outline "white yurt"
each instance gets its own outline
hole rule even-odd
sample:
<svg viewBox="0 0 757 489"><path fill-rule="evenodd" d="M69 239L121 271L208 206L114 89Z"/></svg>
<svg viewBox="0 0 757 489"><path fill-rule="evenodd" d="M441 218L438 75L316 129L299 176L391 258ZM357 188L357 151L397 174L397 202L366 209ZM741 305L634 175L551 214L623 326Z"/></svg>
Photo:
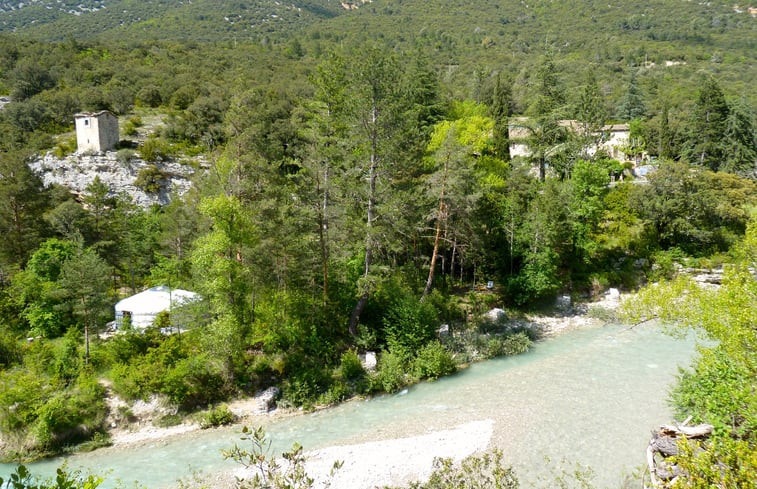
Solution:
<svg viewBox="0 0 757 489"><path fill-rule="evenodd" d="M123 324L124 318L130 317L132 327L139 329L143 329L151 325L158 314L163 311L169 311L174 308L201 298L198 294L190 291L179 289L172 289L166 286L156 286L119 301L115 306L116 327L120 328Z"/></svg>

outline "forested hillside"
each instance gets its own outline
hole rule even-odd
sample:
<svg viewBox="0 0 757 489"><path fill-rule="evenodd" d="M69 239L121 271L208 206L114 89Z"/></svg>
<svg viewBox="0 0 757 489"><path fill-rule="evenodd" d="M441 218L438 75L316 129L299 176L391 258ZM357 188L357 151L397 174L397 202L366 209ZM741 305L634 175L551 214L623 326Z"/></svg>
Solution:
<svg viewBox="0 0 757 489"><path fill-rule="evenodd" d="M375 1L347 11L335 2L194 2L97 2L98 10L71 14L38 1L0 14L0 92L11 101L0 108L0 298L0 437L10 458L45 455L82 441L105 443L105 386L128 401L161 394L186 414L273 385L282 387L283 405L308 406L337 402L353 395L395 390L418 379L439 377L474 359L523 352L534 338L481 317L492 304L518 309L550 306L558 294L587 299L613 286L627 289L674 276L681 265L705 268L736 260L757 194L757 139L754 82L757 77L757 18L719 2L533 2ZM74 113L107 109L120 118L121 140L115 159L126 168L137 155L145 161L207 162L195 172L192 190L163 207L140 208L126 195L96 179L81 197L60 186L44 188L27 164L44 152L75 160ZM153 328L100 338L118 299L157 284L197 291L204 298L199 307L161 315ZM146 192L159 190L163 176L155 166L135 176ZM610 152L603 150L612 122L626 128L628 137ZM380 351L377 373L363 371L357 353ZM439 339L437 331L444 322L456 333ZM510 146L518 143L529 150L512 159Z"/></svg>
<svg viewBox="0 0 757 489"><path fill-rule="evenodd" d="M72 37L77 39L101 37L116 40L174 39L202 41L228 40L236 37L261 39L272 33L291 32L323 19L331 18L345 11L337 1L319 0L281 2L273 0L239 1L210 1L206 0L184 1L158 0L135 1L125 0L103 0L87 2L68 2L39 0L30 2L0 2L0 31L11 31L28 33L35 37L51 40L61 40Z"/></svg>

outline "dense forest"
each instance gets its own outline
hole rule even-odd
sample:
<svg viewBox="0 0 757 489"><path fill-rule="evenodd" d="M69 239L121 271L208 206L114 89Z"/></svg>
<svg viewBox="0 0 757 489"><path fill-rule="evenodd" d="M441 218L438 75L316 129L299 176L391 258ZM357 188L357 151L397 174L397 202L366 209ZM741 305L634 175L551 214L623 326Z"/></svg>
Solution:
<svg viewBox="0 0 757 489"><path fill-rule="evenodd" d="M757 125L753 84L757 76L757 18L726 3L630 2L615 6L600 2L432 2L374 1L348 11L331 2L299 2L285 8L273 2L198 2L93 2L79 16L49 8L41 1L16 9L0 1L0 94L10 101L0 107L0 337L0 433L8 460L51 455L77 443L105 444L106 390L132 401L160 393L186 414L273 385L282 387L282 404L310 407L370 393L396 390L419 379L440 377L473 360L526 351L534 336L481 318L492 304L518 310L550 306L559 293L587 299L616 286L630 291L646 283L673 278L681 267L707 268L745 260L745 232L757 202ZM81 196L62 186L45 186L28 164L45 151L61 157L74 153L73 114L105 108L121 119L120 165L138 157L150 162L181 161L197 168L190 192L173 195L169 205L144 208L97 178ZM118 299L157 284L197 291L203 302L162 315L144 333L133 328L104 341L100 337ZM751 401L733 406L733 431L721 434L754 445L754 392ZM630 137L618 159L599 149L611 123L629 124ZM724 354L737 356L739 380L754 378L753 350L738 344ZM141 172L139 185L152 193L165 186L164 174ZM380 351L377 373L366 373L357 354ZM510 146L527 144L529 154L511 158ZM718 355L703 374L726 371ZM511 139L514 120L526 126L521 139ZM460 333L438 338L441 323ZM754 323L743 328L752 345ZM145 120L157 118L161 123L145 129Z"/></svg>

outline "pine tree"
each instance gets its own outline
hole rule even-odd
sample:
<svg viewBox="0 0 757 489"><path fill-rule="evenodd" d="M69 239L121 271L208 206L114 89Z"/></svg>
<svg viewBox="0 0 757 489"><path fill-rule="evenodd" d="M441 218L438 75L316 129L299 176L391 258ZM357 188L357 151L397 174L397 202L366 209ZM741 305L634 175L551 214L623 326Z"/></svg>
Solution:
<svg viewBox="0 0 757 489"><path fill-rule="evenodd" d="M636 78L636 74L632 72L628 83L626 91L618 103L617 114L618 119L625 121L629 121L635 119L643 119L646 115L646 107L644 103L642 94L638 86Z"/></svg>
<svg viewBox="0 0 757 489"><path fill-rule="evenodd" d="M42 214L47 204L47 196L40 179L32 173L26 163L25 155L18 153L10 153L0 152L0 233L3 237L0 247L0 265L6 264L17 266L22 265L24 261L37 247L44 233L44 223L42 219Z"/></svg>
<svg viewBox="0 0 757 489"><path fill-rule="evenodd" d="M690 121L686 149L684 155L691 163L706 167L714 171L718 170L725 160L725 148L724 143L728 113L728 106L722 91L714 78L709 77L704 80Z"/></svg>
<svg viewBox="0 0 757 489"><path fill-rule="evenodd" d="M757 178L757 125L755 121L755 113L744 99L732 103L726 122L725 139L725 149L726 159L721 169L750 178Z"/></svg>
<svg viewBox="0 0 757 489"><path fill-rule="evenodd" d="M494 120L493 135L494 155L505 161L510 161L509 144L509 118L512 114L512 93L509 81L502 82L500 75L498 73L496 81L490 112Z"/></svg>

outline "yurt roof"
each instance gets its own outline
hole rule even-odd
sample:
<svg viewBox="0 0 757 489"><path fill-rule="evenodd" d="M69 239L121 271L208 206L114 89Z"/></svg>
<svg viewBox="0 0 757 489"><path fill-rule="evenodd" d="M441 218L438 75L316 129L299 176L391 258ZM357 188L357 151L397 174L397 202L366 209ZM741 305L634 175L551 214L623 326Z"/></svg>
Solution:
<svg viewBox="0 0 757 489"><path fill-rule="evenodd" d="M179 289L171 289L166 286L156 286L120 301L115 305L116 312L128 311L134 314L157 314L168 309L172 306L178 306L199 299L199 295L190 291Z"/></svg>

